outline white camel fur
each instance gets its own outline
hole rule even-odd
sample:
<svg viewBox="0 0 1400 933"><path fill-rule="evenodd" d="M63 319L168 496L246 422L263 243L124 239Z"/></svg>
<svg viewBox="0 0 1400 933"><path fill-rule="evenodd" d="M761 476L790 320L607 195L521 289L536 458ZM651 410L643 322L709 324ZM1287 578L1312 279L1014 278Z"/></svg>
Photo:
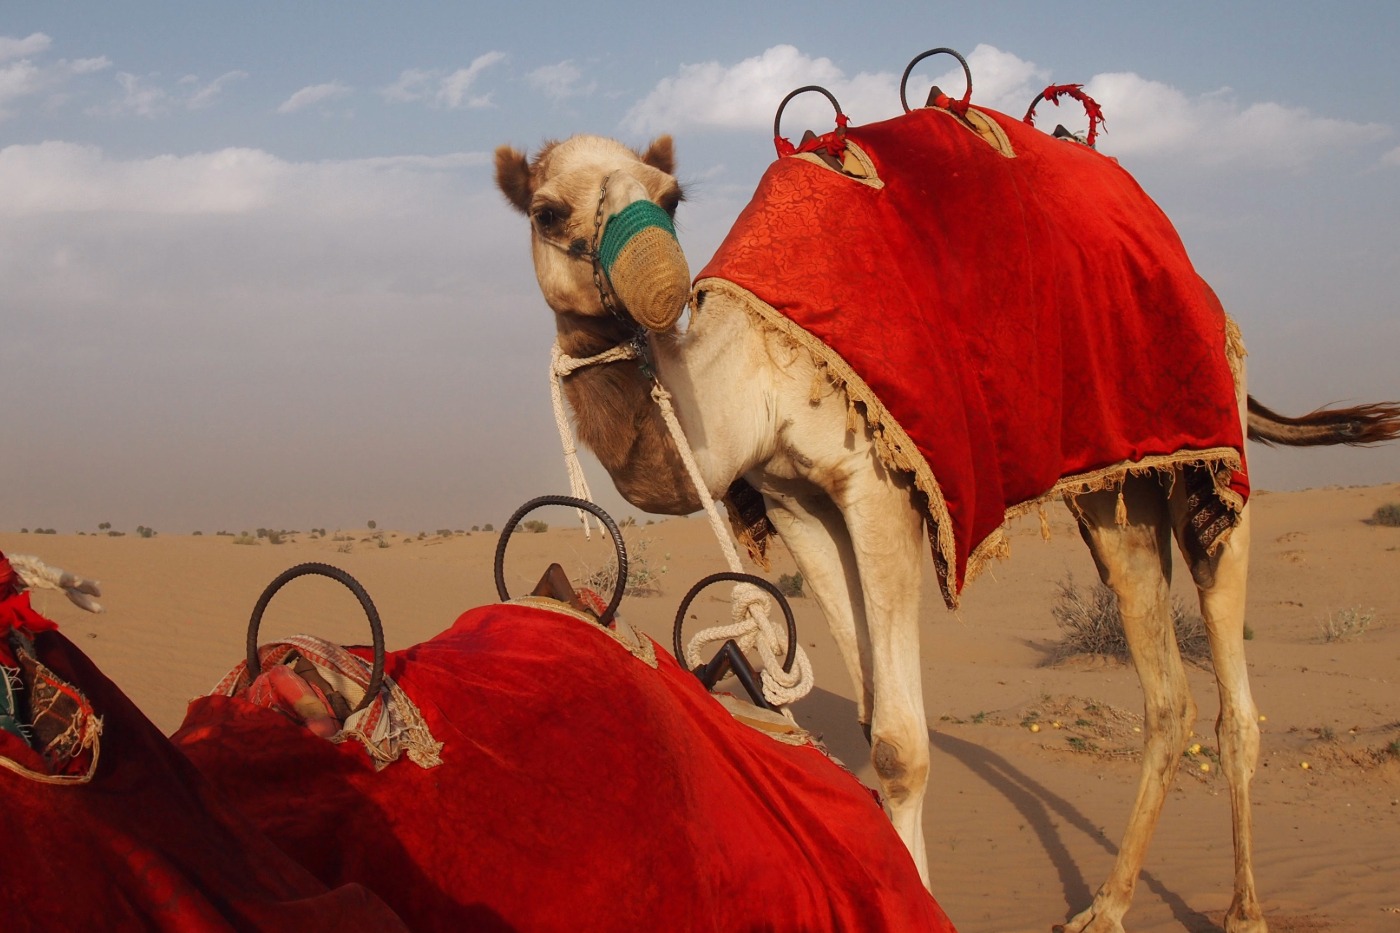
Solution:
<svg viewBox="0 0 1400 933"><path fill-rule="evenodd" d="M846 400L834 389L813 402L814 362L771 331L755 325L744 308L721 289L696 300L686 331L651 332L647 337L656 377L669 391L710 493L719 498L741 477L761 493L769 516L826 617L855 686L858 718L868 727L873 764L893 823L928 884L922 813L931 757L920 673L920 575L925 559L924 515L912 499L909 478L885 470L868 429L848 426ZM1122 489L1128 520L1117 522L1118 490L1090 493L1068 500L1103 578L1118 596L1126 634L1145 695L1145 748L1137 799L1112 872L1087 908L1064 926L1075 933L1121 930L1146 849L1196 715L1174 636L1168 597L1171 537L1185 522L1185 485L1164 477L1129 477ZM547 147L533 160L506 146L496 152L497 183L511 204L531 219L533 262L544 298L556 316L559 346L570 356L586 357L627 341L637 328L608 312L625 290L596 277L589 249L597 250L599 221L644 198L673 213L682 195L674 175L671 139L661 136L643 153L599 136L580 136ZM1230 933L1265 931L1252 873L1249 787L1259 748L1259 731L1242 649L1250 527L1248 507L1209 567L1193 567L1219 685L1218 739L1232 805L1235 852L1234 896L1225 924ZM564 382L581 440L595 452L625 498L648 511L685 515L700 507L648 395L652 381L634 361L580 370ZM1295 444L1278 419L1255 414L1255 436ZM671 291L690 274L683 266L669 273ZM1241 378L1240 417L1247 417Z"/></svg>

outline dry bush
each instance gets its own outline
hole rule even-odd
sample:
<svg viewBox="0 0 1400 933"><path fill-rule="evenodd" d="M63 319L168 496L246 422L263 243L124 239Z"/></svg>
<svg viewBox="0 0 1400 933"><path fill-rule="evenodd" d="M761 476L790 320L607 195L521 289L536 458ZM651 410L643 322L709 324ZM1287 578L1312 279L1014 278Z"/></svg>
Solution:
<svg viewBox="0 0 1400 933"><path fill-rule="evenodd" d="M667 571L667 567L652 568L648 553L650 545L649 539L642 538L628 545L628 573L624 594L632 596L655 596L660 594L659 580ZM593 590L608 599L616 586L618 570L616 556L612 555L603 567L588 571L579 585ZM663 558L669 560L670 554Z"/></svg>
<svg viewBox="0 0 1400 933"><path fill-rule="evenodd" d="M1370 520L1370 524L1394 527L1400 527L1400 503L1388 503L1377 508Z"/></svg>
<svg viewBox="0 0 1400 933"><path fill-rule="evenodd" d="M1324 641L1330 643L1358 639L1377 621L1373 611L1363 611L1358 608L1348 608L1329 614L1320 625Z"/></svg>
<svg viewBox="0 0 1400 933"><path fill-rule="evenodd" d="M1116 596L1110 588L1100 582L1086 591L1075 585L1071 573L1058 583L1059 594L1051 612L1062 632L1062 637L1053 654L1053 660L1057 661L1084 654L1105 656L1125 660L1131 660ZM1172 599L1171 614L1179 648L1184 659L1202 665L1209 659L1209 644L1203 620L1197 615L1188 612L1179 599Z"/></svg>

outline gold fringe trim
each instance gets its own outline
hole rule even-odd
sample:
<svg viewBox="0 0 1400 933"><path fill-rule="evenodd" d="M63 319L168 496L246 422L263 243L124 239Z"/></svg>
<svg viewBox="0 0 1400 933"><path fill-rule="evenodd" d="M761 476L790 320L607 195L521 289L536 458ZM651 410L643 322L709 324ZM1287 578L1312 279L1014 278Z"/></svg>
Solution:
<svg viewBox="0 0 1400 933"><path fill-rule="evenodd" d="M848 396L848 432L859 426L850 419L858 412L870 430L878 457L887 469L908 474L924 498L929 537L944 596L950 609L958 609L959 597L955 587L956 545L950 514L941 486L914 442L879 400L874 392L839 354L745 288L727 280L710 277L696 282L695 290L721 294L740 303L757 323L810 354L814 364L825 368L826 379ZM1244 499L1229 486L1232 474L1243 469L1239 451L1228 446L1145 457L1062 478L1043 494L1005 509L1003 523L970 552L962 583L971 583L992 560L1010 556L1006 527L1013 520L1056 499L1109 489L1120 489L1128 476L1170 472L1187 465L1210 469L1216 496L1236 515L1243 509ZM1227 318L1227 356L1244 354L1238 327Z"/></svg>

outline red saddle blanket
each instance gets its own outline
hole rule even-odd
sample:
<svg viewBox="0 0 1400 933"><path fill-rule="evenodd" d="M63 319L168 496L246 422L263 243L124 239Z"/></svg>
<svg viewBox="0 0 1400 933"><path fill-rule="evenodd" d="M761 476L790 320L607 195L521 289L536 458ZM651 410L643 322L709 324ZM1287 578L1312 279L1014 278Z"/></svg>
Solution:
<svg viewBox="0 0 1400 933"><path fill-rule="evenodd" d="M424 767L404 757L378 770L360 742L332 743L237 695L196 699L174 740L187 756L266 833L329 885L359 880L384 898L416 930L792 930L952 930L872 793L808 740L788 745L739 722L667 654L644 636L629 645L575 614L507 603L471 610L433 640L388 655L385 673L414 703L440 748L440 764Z"/></svg>
<svg viewBox="0 0 1400 933"><path fill-rule="evenodd" d="M125 930L200 931L252 930L290 933L405 930L386 905L359 884L327 886L286 855L226 802L127 697L48 621L30 607L27 593L0 598L0 663L14 671L25 719L42 704L42 720L26 730L45 738L43 755L16 733L0 730L0 844L5 852L0 892L0 927L7 931Z"/></svg>
<svg viewBox="0 0 1400 933"><path fill-rule="evenodd" d="M774 162L718 252L697 278L697 290L722 290L743 300L758 319L810 350L873 430L885 465L911 475L927 506L930 535L946 598L953 605L965 580L1005 545L998 531L1008 517L1057 495L1117 486L1129 472L1184 466L1198 509L1199 546L1210 552L1233 525L1248 493L1233 365L1244 350L1217 299L1193 268L1179 237L1161 210L1116 162L1079 143L1056 139L999 113L985 112L1009 146L997 148L945 110L921 109L887 121L850 129L848 137L879 179L873 184L818 164L812 157L788 156Z"/></svg>

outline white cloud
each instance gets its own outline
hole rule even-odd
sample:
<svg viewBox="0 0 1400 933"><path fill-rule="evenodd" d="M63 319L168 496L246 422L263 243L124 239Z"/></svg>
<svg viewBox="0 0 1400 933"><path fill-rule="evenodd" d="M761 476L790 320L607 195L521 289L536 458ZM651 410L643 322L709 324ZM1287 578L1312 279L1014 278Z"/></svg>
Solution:
<svg viewBox="0 0 1400 933"><path fill-rule="evenodd" d="M0 36L0 121L11 114L10 105L24 98L47 94L61 94L62 87L72 77L94 73L110 66L110 61L104 57L70 60L64 59L52 64L36 63L35 58L48 50L52 44L49 37L39 32L22 39Z"/></svg>
<svg viewBox="0 0 1400 933"><path fill-rule="evenodd" d="M401 72L399 79L393 84L381 89L381 93L387 100L406 103L425 102L431 106L444 109L479 108L491 106L490 94L471 94L477 80L486 69L505 60L505 52L491 51L475 58L469 66L452 71L438 70L409 69Z"/></svg>
<svg viewBox="0 0 1400 933"><path fill-rule="evenodd" d="M1084 88L1104 109L1107 127L1099 145L1104 152L1138 159L1169 158L1183 164L1264 167L1298 170L1330 152L1347 151L1385 138L1393 132L1384 125L1333 119L1278 102L1243 103L1228 89L1192 97L1176 88L1129 73L1096 75ZM832 92L855 125L885 119L899 113L899 75L863 72L850 76L829 59L809 57L791 45L780 45L731 66L715 61L681 66L675 75L665 78L624 116L623 127L632 132L662 132L697 126L753 130L767 129L782 98L797 87L816 84ZM972 103L1019 118L1032 99L1051 81L1051 74L1034 63L988 45L979 45L967 56L974 81ZM967 83L961 66L946 57L933 57L922 61L908 82L907 96L910 106L922 106L930 86L936 84L952 97L960 97ZM809 127L819 132L832 124L831 106L816 95L802 95L784 112L782 134L792 139ZM1084 122L1070 101L1061 121L1074 128ZM919 71L949 65L931 78ZM1054 108L1042 107L1039 114L1044 120Z"/></svg>
<svg viewBox="0 0 1400 933"><path fill-rule="evenodd" d="M0 148L0 217L32 217L44 215L107 212L180 215L247 214L291 205L320 214L341 214L388 209L412 187L432 184L434 176L446 176L485 162L485 155L462 153L445 156L394 157L309 163L288 162L258 149L231 148L209 153L130 160L110 160L99 148L62 141Z"/></svg>
<svg viewBox="0 0 1400 933"><path fill-rule="evenodd" d="M528 83L551 100L560 101L570 98L591 95L596 89L596 82L583 83L581 71L570 59L557 64L539 67L526 76Z"/></svg>
<svg viewBox="0 0 1400 933"><path fill-rule="evenodd" d="M87 112L94 115L114 117L135 116L151 119L165 116L177 109L198 110L211 106L229 83L249 77L246 72L234 70L203 83L197 76L187 75L175 81L175 90L169 90L160 83L158 75L139 76L128 72L119 72L115 78L122 91L121 98L100 106L89 108Z"/></svg>
<svg viewBox="0 0 1400 933"><path fill-rule="evenodd" d="M1400 167L1400 146L1390 150L1383 155L1380 161L1382 165L1389 166Z"/></svg>
<svg viewBox="0 0 1400 933"><path fill-rule="evenodd" d="M340 98L349 94L352 88L337 81L304 87L293 94L277 108L276 112L280 114L289 114L323 102Z"/></svg>
<svg viewBox="0 0 1400 933"><path fill-rule="evenodd" d="M665 78L623 118L624 127L635 132L660 132L695 125L737 129L757 129L771 126L778 105L788 93L802 86L819 85L831 92L854 124L874 122L899 114L899 74L887 72L862 72L849 76L828 58L812 58L790 45L780 45L729 67L717 61L682 66L674 77ZM976 81L973 100L994 108L1014 95L1023 106L1032 94L1032 79L1043 80L1045 75L1037 66L991 46L980 45L967 57ZM960 96L966 84L960 64L938 56L926 60L909 80L907 96L912 107L921 105L930 86L936 83L952 96ZM791 135L809 126L815 129L832 123L832 108L813 94L795 99L784 113L783 135ZM951 61L951 69L931 80L921 70L939 66Z"/></svg>
<svg viewBox="0 0 1400 933"><path fill-rule="evenodd" d="M22 59L37 55L49 49L52 43L50 37L42 33L36 32L22 39L5 36L0 36L0 62L18 58Z"/></svg>
<svg viewBox="0 0 1400 933"><path fill-rule="evenodd" d="M202 109L211 105L226 85L234 81L248 78L248 73L234 69L205 84L200 85L197 78L193 76L182 79L182 83L190 83L195 85L195 89L191 92L186 101L186 105L190 110Z"/></svg>
<svg viewBox="0 0 1400 933"><path fill-rule="evenodd" d="M1129 73L1097 74L1084 88L1105 110L1107 131L1099 147L1110 154L1141 159L1164 158L1202 165L1299 170L1330 152L1351 150L1392 135L1382 124L1354 122L1323 117L1303 108L1272 102L1241 103L1230 88L1192 97L1173 87Z"/></svg>

